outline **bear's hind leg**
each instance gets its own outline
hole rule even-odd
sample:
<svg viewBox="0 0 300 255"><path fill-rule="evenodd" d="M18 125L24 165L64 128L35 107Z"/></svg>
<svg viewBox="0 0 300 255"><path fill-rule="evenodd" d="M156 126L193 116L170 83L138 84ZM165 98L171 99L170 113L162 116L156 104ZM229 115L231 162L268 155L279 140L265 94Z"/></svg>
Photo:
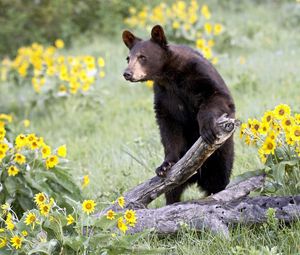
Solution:
<svg viewBox="0 0 300 255"><path fill-rule="evenodd" d="M231 137L224 145L214 152L205 162L202 166L200 172L198 181L198 185L202 187L202 189L206 191L208 195L214 194L224 189L228 185L233 164L233 142Z"/></svg>

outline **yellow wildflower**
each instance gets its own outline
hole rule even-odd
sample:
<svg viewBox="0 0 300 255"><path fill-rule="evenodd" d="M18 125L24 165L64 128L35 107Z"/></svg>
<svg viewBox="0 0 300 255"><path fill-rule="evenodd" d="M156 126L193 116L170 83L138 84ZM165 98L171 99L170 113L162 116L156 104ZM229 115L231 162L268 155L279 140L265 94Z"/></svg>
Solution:
<svg viewBox="0 0 300 255"><path fill-rule="evenodd" d="M300 125L294 125L291 129L290 134L293 140L297 142L300 141Z"/></svg>
<svg viewBox="0 0 300 255"><path fill-rule="evenodd" d="M120 207L123 208L124 208L125 204L125 198L122 196L118 198L117 201Z"/></svg>
<svg viewBox="0 0 300 255"><path fill-rule="evenodd" d="M7 244L7 238L5 237L1 237L0 240L0 248L2 248L6 246Z"/></svg>
<svg viewBox="0 0 300 255"><path fill-rule="evenodd" d="M26 119L24 121L23 119L23 124L25 128L29 127L30 125L30 120Z"/></svg>
<svg viewBox="0 0 300 255"><path fill-rule="evenodd" d="M37 220L36 215L34 213L30 212L26 217L25 221L24 221L26 225L32 225L33 230L35 225L35 224Z"/></svg>
<svg viewBox="0 0 300 255"><path fill-rule="evenodd" d="M222 31L223 30L223 26L220 24L218 23L214 25L214 33L215 35L219 35Z"/></svg>
<svg viewBox="0 0 300 255"><path fill-rule="evenodd" d="M28 236L28 232L25 230L20 233L25 237Z"/></svg>
<svg viewBox="0 0 300 255"><path fill-rule="evenodd" d="M50 212L51 206L50 204L40 204L39 207L40 213L44 216L48 216L49 212Z"/></svg>
<svg viewBox="0 0 300 255"><path fill-rule="evenodd" d="M89 177L90 176L86 175L84 177L83 175L82 182L82 188L83 188L87 187L90 181Z"/></svg>
<svg viewBox="0 0 300 255"><path fill-rule="evenodd" d="M8 168L8 175L11 176L16 176L19 172L19 170L16 166L12 165Z"/></svg>
<svg viewBox="0 0 300 255"><path fill-rule="evenodd" d="M67 225L69 225L73 224L75 220L74 219L72 215L70 214L69 214L66 219L67 219Z"/></svg>
<svg viewBox="0 0 300 255"><path fill-rule="evenodd" d="M17 235L13 236L10 240L10 241L13 247L15 247L15 249L18 249L22 247L23 238L18 236L19 235Z"/></svg>
<svg viewBox="0 0 300 255"><path fill-rule="evenodd" d="M276 144L274 140L268 137L267 138L264 143L262 147L263 152L267 155L270 154L274 154L276 146Z"/></svg>
<svg viewBox="0 0 300 255"><path fill-rule="evenodd" d="M123 233L127 233L126 232L128 228L125 222L124 222L122 217L121 217L118 219L117 226L121 232L122 231Z"/></svg>
<svg viewBox="0 0 300 255"><path fill-rule="evenodd" d="M56 48L60 49L63 48L64 48L64 41L60 39L56 39L58 40L55 40L55 44Z"/></svg>
<svg viewBox="0 0 300 255"><path fill-rule="evenodd" d="M284 104L279 104L281 105L277 105L274 110L274 114L276 118L281 120L282 119L287 116L289 116L291 111L290 112L290 107L288 105Z"/></svg>
<svg viewBox="0 0 300 255"><path fill-rule="evenodd" d="M106 217L107 219L112 220L114 219L116 214L113 210L109 210L108 212L107 210Z"/></svg>
<svg viewBox="0 0 300 255"><path fill-rule="evenodd" d="M25 146L27 142L26 140L26 136L24 134L20 134L16 137L15 142L15 144L17 148L20 148Z"/></svg>
<svg viewBox="0 0 300 255"><path fill-rule="evenodd" d="M98 62L98 66L100 67L104 67L105 66L105 62L103 58L101 57L99 57L97 61Z"/></svg>
<svg viewBox="0 0 300 255"><path fill-rule="evenodd" d="M83 212L84 212L89 215L90 213L94 212L96 204L94 201L95 200L84 200L82 204L82 208Z"/></svg>
<svg viewBox="0 0 300 255"><path fill-rule="evenodd" d="M39 193L35 195L34 200L37 205L41 205L45 203L46 199L46 197L44 193Z"/></svg>
<svg viewBox="0 0 300 255"><path fill-rule="evenodd" d="M26 163L26 157L23 155L19 153L16 153L14 159L15 162L21 165L25 163Z"/></svg>
<svg viewBox="0 0 300 255"><path fill-rule="evenodd" d="M150 80L149 80L147 81L146 82L146 86L150 88L153 88L154 81Z"/></svg>
<svg viewBox="0 0 300 255"><path fill-rule="evenodd" d="M42 156L43 160L44 159L50 156L51 154L51 147L47 145L44 145L41 150Z"/></svg>
<svg viewBox="0 0 300 255"><path fill-rule="evenodd" d="M57 155L60 157L65 158L67 154L67 149L66 145L61 145L63 146L58 147L57 151Z"/></svg>
<svg viewBox="0 0 300 255"><path fill-rule="evenodd" d="M46 165L47 169L52 168L54 168L59 162L59 160L57 156L56 155L52 155L48 157L46 161Z"/></svg>
<svg viewBox="0 0 300 255"><path fill-rule="evenodd" d="M125 211L124 217L128 225L129 224L130 226L134 226L136 223L136 218L135 211L131 210L126 210L126 213Z"/></svg>

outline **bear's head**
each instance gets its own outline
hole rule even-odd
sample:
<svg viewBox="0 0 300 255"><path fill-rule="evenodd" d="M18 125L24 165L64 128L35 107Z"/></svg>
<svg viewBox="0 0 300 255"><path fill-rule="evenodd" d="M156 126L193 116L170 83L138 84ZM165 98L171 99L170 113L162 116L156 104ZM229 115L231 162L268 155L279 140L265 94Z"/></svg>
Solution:
<svg viewBox="0 0 300 255"><path fill-rule="evenodd" d="M168 52L167 40L164 33L163 28L159 25L157 25L152 28L151 34L151 38L148 40L143 40L137 37L127 30L123 32L122 37L125 44L129 49L129 54L127 58L128 65L123 74L124 78L129 81L134 82L150 80L155 80L156 77L159 77L165 64L167 60Z"/></svg>

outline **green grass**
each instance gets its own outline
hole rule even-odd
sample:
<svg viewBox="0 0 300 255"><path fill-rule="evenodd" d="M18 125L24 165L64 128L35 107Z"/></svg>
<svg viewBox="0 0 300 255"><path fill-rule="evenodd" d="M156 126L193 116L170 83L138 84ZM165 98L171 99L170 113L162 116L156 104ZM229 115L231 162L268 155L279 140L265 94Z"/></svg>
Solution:
<svg viewBox="0 0 300 255"><path fill-rule="evenodd" d="M98 83L93 93L93 100L88 97L77 97L61 102L51 102L48 107L37 107L24 111L21 103L25 94L32 94L25 88L12 89L6 84L1 85L0 102L0 111L14 114L20 120L28 116L32 123L31 130L42 136L53 145L68 144L68 155L74 176L78 178L86 172L90 173L91 183L85 195L104 201L111 201L128 189L154 175L154 169L163 161L163 152L152 108L153 92L141 84L130 84L123 80L122 72L125 67L127 50L121 40L121 36L111 41L103 35L91 40L80 39L67 53L76 55L85 53L104 56L107 62L106 69L107 77ZM238 118L244 121L248 118L259 117L268 109L272 108L279 103L289 104L294 111L300 111L300 78L298 74L300 67L300 38L299 27L293 26L293 17L289 16L289 12L296 4L292 1L284 3L267 1L263 4L256 5L252 2L225 1L229 5L212 4L213 15L226 25L228 36L232 36L231 43L223 42L220 46L220 63L217 67L231 90L236 104ZM232 228L230 241L207 233L196 233L189 231L184 231L174 236L162 238L151 236L142 242L150 247L167 247L167 254L277 254L270 251L272 247L283 254L300 254L300 224L298 222L290 226L275 229L271 226L253 227L238 227ZM234 176L249 170L254 170L261 166L255 150L244 145L236 135L235 162L233 172ZM184 199L199 198L199 192L194 186L185 192ZM164 206L164 198L159 198L150 207ZM241 56L247 60L243 66L238 62Z"/></svg>

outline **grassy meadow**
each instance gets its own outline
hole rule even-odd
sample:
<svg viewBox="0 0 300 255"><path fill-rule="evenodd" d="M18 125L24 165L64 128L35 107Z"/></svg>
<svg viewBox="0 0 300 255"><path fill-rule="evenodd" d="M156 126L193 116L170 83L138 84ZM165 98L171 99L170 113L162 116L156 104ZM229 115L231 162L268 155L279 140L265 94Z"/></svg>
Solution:
<svg viewBox="0 0 300 255"><path fill-rule="evenodd" d="M103 56L106 62L105 71L107 76L98 82L89 96L76 96L61 100L51 101L46 105L39 104L34 107L27 107L24 99L36 96L29 86L12 86L9 82L0 84L0 112L12 114L17 120L28 119L32 122L28 130L42 136L56 145L67 144L69 164L73 175L77 180L85 174L89 174L91 183L85 190L85 195L99 201L112 201L128 189L153 176L155 168L163 161L163 150L153 112L153 94L151 89L141 83L129 83L124 80L122 74L126 64L127 49L121 39L121 29L118 37L102 34L88 38L82 35L75 40L70 48L63 51L68 55L86 54ZM293 1L246 1L242 3L235 1L225 1L221 5L214 0L210 6L215 18L224 25L228 38L223 38L221 43L217 45L219 61L216 67L223 77L230 89L236 104L237 118L245 122L249 118L260 117L267 109L272 109L279 103L289 104L293 112L300 112L300 46L300 27L295 19L300 22L300 5ZM166 248L165 254L300 254L300 221L289 226L281 227L271 224L252 227L237 226L232 228L230 241L208 233L197 233L185 230L174 236L162 237L151 235L139 242L148 247ZM235 160L232 178L246 171L254 170L262 166L255 148L248 146L235 134ZM197 198L202 195L196 187L191 187L184 193L184 200ZM159 207L164 205L164 198L162 197L152 203L150 207ZM138 35L144 38L150 36L145 32ZM298 7L298 13L294 10Z"/></svg>

